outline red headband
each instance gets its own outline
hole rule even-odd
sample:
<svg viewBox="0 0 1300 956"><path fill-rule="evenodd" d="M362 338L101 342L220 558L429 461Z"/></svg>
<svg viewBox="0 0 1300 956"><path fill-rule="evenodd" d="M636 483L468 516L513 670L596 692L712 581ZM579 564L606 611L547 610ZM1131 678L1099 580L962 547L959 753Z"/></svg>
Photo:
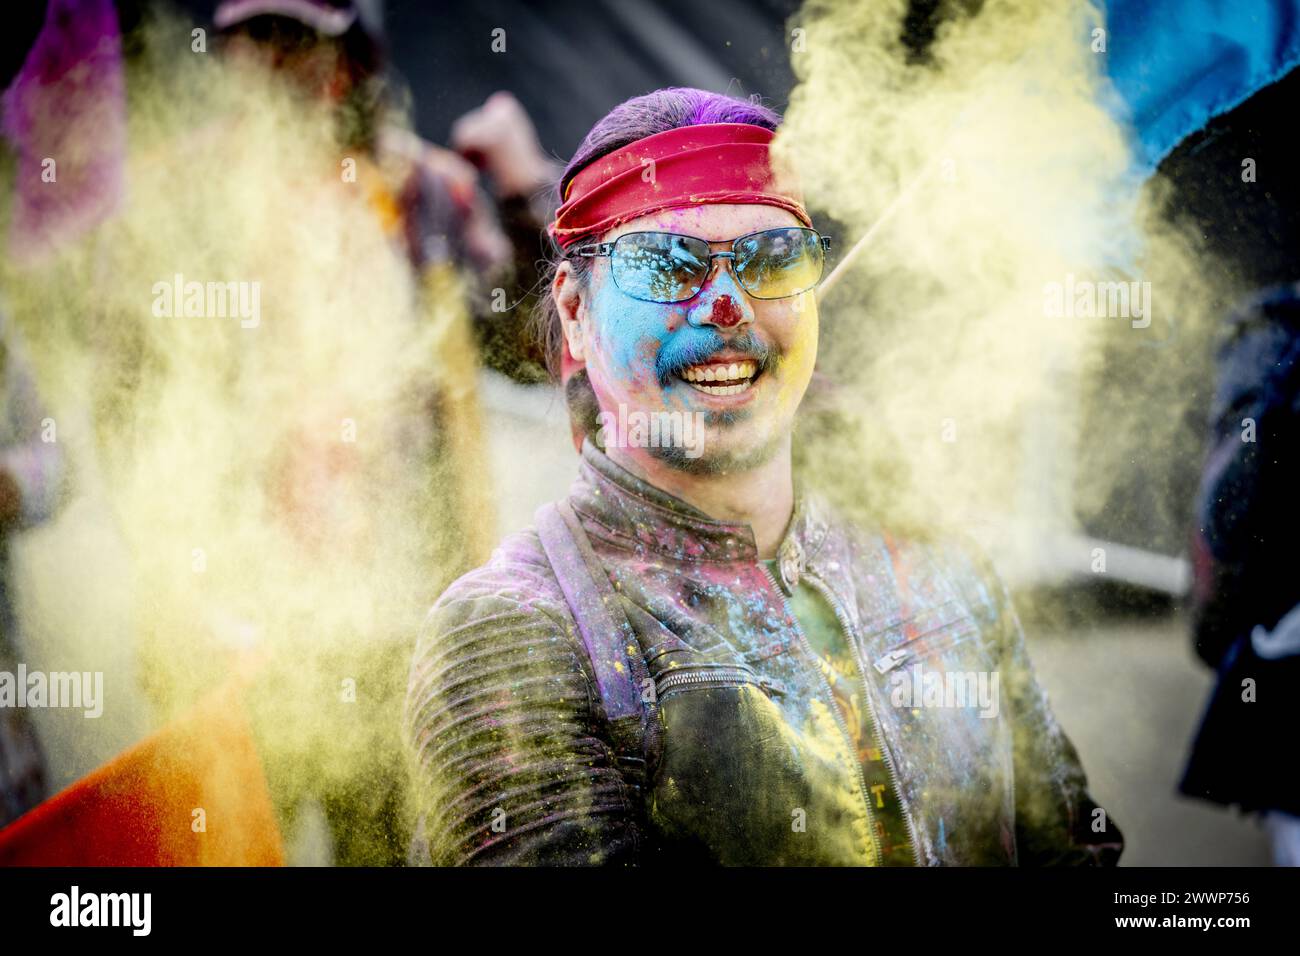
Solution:
<svg viewBox="0 0 1300 956"><path fill-rule="evenodd" d="M605 155L582 168L570 181L554 222L548 226L548 233L565 249L583 238L603 232L629 220L660 210L706 203L766 204L789 210L807 226L813 225L800 199L778 189L769 158L769 145L775 133L755 124L719 123L680 127L646 137Z"/></svg>

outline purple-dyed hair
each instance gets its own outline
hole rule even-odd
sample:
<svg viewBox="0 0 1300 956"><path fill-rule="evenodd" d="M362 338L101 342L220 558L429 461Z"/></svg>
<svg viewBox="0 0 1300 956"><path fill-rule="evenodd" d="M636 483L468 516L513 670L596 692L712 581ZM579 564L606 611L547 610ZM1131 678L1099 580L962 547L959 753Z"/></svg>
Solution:
<svg viewBox="0 0 1300 956"><path fill-rule="evenodd" d="M627 100L596 123L581 143L557 184L557 200L561 202L569 182L581 169L599 158L640 139L675 128L718 123L739 123L755 125L775 131L780 124L780 115L760 103L758 98L742 99L689 87L670 87Z"/></svg>
<svg viewBox="0 0 1300 956"><path fill-rule="evenodd" d="M762 104L758 96L744 99L687 87L669 87L630 99L617 106L592 127L567 165L556 187L555 204L562 204L564 192L572 178L584 167L603 156L645 137L681 127L719 123L745 123L776 131L780 122L779 114ZM548 291L543 295L537 311L536 329L551 376L559 380L563 338L559 315ZM585 283L592 260L576 257L569 260L579 280ZM557 267L564 257L558 252L547 274L547 289Z"/></svg>

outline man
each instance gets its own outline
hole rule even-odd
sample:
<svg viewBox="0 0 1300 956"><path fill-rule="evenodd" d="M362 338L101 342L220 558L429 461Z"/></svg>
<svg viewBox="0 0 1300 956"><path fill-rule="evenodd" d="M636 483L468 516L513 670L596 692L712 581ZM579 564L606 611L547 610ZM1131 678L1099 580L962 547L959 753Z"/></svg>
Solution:
<svg viewBox="0 0 1300 956"><path fill-rule="evenodd" d="M690 89L667 89L626 102L594 127L559 181L562 203L549 230L564 252L550 284L554 315L546 333L575 418L587 432L579 475L567 500L538 512L538 527L507 538L488 564L455 582L433 608L417 646L407 701L408 738L420 770L423 839L433 862L448 864L679 863L904 865L1114 863L1123 845L1116 827L1088 797L1083 769L1032 675L1015 615L991 570L961 546L898 540L881 530L852 526L802 488L792 464L793 430L817 358L818 316L814 294L826 248L794 191L774 175L767 151L779 119L760 105Z"/></svg>

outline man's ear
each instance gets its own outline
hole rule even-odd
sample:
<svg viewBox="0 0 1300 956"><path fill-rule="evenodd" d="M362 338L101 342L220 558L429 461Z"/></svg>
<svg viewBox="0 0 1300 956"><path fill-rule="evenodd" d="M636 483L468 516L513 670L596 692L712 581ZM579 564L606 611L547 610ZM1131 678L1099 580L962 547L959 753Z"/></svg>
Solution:
<svg viewBox="0 0 1300 956"><path fill-rule="evenodd" d="M582 324L585 312L581 289L581 283L570 264L567 260L560 263L552 284L551 291L560 320L566 345L572 358L580 364L585 362L583 343Z"/></svg>

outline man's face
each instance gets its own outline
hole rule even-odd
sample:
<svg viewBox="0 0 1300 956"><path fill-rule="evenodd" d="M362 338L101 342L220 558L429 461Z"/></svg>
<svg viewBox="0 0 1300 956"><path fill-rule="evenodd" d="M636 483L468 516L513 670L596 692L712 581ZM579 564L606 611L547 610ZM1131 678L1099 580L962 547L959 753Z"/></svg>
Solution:
<svg viewBox="0 0 1300 956"><path fill-rule="evenodd" d="M813 291L787 298L762 300L751 297L733 277L730 260L716 259L700 293L685 302L663 304L641 301L621 292L612 278L609 258L598 258L578 312L582 357L605 421L669 412L705 425L698 449L627 447L626 455L647 455L694 473L715 473L751 469L787 446L796 412L810 380L816 358L818 315ZM756 231L802 225L789 211L766 205L708 204L660 212L635 219L599 238L607 243L628 232L660 231L707 239L713 251L730 250L730 240Z"/></svg>

